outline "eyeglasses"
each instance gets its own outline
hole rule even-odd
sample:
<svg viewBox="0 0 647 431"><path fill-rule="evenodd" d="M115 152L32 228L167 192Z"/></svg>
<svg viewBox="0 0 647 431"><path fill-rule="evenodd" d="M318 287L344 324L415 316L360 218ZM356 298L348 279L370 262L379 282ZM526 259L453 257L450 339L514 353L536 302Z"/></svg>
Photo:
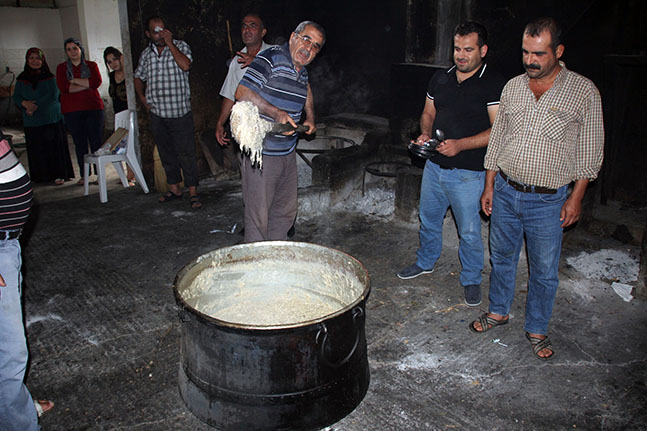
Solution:
<svg viewBox="0 0 647 431"><path fill-rule="evenodd" d="M306 35L304 36L298 33L294 33L295 35L303 41L304 46L308 49L312 48L317 54L322 48L322 46L318 43L313 41L312 38Z"/></svg>

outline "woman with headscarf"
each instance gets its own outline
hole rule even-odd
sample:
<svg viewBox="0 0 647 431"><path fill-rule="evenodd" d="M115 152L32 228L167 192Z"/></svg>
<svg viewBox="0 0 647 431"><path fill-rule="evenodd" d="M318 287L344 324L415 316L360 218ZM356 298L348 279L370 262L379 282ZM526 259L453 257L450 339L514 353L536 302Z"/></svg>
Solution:
<svg viewBox="0 0 647 431"><path fill-rule="evenodd" d="M37 182L53 181L57 185L62 185L64 181L74 177L59 100L59 93L54 76L49 69L43 51L34 47L28 50L26 54L26 60L23 72L18 77L14 92L13 99L22 112L28 158L29 172L32 181Z"/></svg>
<svg viewBox="0 0 647 431"><path fill-rule="evenodd" d="M101 85L102 81L97 64L85 59L84 49L79 41L73 38L65 39L64 46L68 59L57 66L56 77L58 87L61 93L61 104L66 126L72 135L75 144L77 160L81 177L83 173L83 156L88 153L88 145L91 153L97 150L102 146L104 118L104 105L97 89ZM83 178L76 184L83 185Z"/></svg>

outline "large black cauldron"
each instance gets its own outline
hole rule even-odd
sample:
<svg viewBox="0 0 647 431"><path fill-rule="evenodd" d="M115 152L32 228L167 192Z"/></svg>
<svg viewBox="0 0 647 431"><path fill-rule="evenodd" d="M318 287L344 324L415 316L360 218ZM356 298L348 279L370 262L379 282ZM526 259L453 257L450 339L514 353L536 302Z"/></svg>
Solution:
<svg viewBox="0 0 647 431"><path fill-rule="evenodd" d="M192 261L178 273L174 285L176 300L181 309L181 360L179 372L180 393L188 408L201 420L221 430L316 430L336 422L352 411L363 399L370 383L364 326L366 301L370 291L369 277L363 265L347 254L318 245L290 242L259 242L215 250Z"/></svg>

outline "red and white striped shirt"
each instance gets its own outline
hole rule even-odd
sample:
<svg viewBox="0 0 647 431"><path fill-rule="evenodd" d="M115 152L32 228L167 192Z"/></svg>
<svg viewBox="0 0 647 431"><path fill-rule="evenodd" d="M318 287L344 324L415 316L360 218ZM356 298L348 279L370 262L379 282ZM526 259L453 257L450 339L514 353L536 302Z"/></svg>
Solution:
<svg viewBox="0 0 647 431"><path fill-rule="evenodd" d="M33 195L31 180L7 141L2 139L0 142L0 230L11 230L9 231L21 230L27 219L30 213Z"/></svg>

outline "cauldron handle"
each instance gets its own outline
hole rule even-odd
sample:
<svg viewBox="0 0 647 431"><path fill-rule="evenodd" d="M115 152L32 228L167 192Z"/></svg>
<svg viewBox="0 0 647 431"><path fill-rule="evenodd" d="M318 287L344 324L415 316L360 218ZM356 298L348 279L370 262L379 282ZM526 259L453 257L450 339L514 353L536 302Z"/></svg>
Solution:
<svg viewBox="0 0 647 431"><path fill-rule="evenodd" d="M356 333L355 341L351 350L345 357L338 362L332 362L327 359L325 352L325 348L328 335L328 331L324 322L320 323L322 329L319 330L316 336L316 342L319 342L319 338L323 333L323 338L321 342L320 354L322 362L326 365L333 368L338 368L348 362L355 352L359 344L360 338L360 331L356 323L357 319L364 316L364 310L360 307L355 307L352 312L353 321L355 325Z"/></svg>

